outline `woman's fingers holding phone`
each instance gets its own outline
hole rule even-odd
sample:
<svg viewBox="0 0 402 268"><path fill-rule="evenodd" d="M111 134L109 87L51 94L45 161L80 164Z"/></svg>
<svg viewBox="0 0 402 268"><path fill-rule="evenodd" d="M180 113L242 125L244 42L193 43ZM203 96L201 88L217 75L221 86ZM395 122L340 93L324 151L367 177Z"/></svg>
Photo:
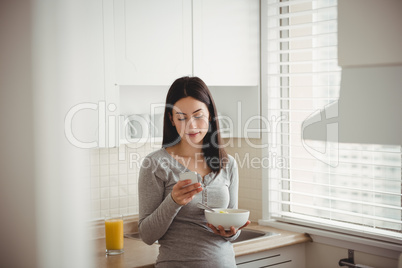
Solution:
<svg viewBox="0 0 402 268"><path fill-rule="evenodd" d="M193 199L194 195L202 191L202 188L200 183L196 183L188 186L185 186L191 183L191 180L183 180L185 181L180 181L173 187L171 195L173 199L177 204L181 205L185 205L191 201Z"/></svg>

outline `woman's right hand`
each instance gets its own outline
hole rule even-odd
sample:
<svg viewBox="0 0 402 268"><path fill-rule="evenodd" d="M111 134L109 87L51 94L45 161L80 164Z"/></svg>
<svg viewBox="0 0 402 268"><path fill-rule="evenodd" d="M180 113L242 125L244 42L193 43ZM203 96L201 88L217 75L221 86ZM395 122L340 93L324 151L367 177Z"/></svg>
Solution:
<svg viewBox="0 0 402 268"><path fill-rule="evenodd" d="M191 180L185 180L181 181L178 181L172 190L171 195L175 203L179 204L180 205L185 205L191 201L195 195L203 190L200 183L196 183L192 185L186 186L187 185L191 183Z"/></svg>

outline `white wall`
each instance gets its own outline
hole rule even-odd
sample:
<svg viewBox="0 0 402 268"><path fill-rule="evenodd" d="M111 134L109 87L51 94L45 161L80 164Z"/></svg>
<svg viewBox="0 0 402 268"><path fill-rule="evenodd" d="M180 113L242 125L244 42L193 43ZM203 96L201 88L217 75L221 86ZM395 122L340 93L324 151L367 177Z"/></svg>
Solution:
<svg viewBox="0 0 402 268"><path fill-rule="evenodd" d="M97 101L96 94L100 91L98 81L104 81L97 71L102 69L97 47L102 46L102 42L94 39L92 22L101 16L101 4L97 10L97 1L43 1L39 0L25 1L0 1L0 113L2 132L0 141L1 153L0 207L1 267L92 267L87 224L88 216L88 187L83 187L83 182L88 182L89 170L85 155L86 151L75 147L66 139L64 131L64 120L68 111L75 104L86 101ZM88 120L74 121L74 125L84 136L87 130Z"/></svg>
<svg viewBox="0 0 402 268"><path fill-rule="evenodd" d="M91 56L96 47L92 48L92 36L89 26L92 21L90 1L32 1L32 67L34 94L32 99L34 106L34 123L35 183L37 227L37 245L38 267L91 267L90 260L89 236L86 224L87 200L85 193L87 187L83 187L82 182L89 174L89 169L84 157L87 152L72 145L65 136L65 119L68 112L74 105L86 101L91 101L91 94L97 91L93 84L92 71L96 68ZM84 134L86 124L85 120L68 126L79 130Z"/></svg>

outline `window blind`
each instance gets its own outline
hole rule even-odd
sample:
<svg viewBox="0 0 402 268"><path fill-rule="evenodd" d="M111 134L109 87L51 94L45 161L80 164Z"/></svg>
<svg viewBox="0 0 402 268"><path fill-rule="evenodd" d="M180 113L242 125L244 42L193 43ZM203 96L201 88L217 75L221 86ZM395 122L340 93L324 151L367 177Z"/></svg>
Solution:
<svg viewBox="0 0 402 268"><path fill-rule="evenodd" d="M267 103L262 105L267 109L268 120L276 126L268 134L269 154L280 160L281 165L270 167L268 177L269 217L282 221L298 222L322 228L340 229L374 234L393 239L402 239L402 219L401 146L390 146L370 144L348 144L301 140L301 124L308 116L339 98L341 70L337 63L337 0L315 0L311 1L295 0L266 0L262 15L267 23L261 27L264 32L263 48L266 56L262 63L266 71L263 86L267 91ZM310 154L312 149L316 151L315 155Z"/></svg>

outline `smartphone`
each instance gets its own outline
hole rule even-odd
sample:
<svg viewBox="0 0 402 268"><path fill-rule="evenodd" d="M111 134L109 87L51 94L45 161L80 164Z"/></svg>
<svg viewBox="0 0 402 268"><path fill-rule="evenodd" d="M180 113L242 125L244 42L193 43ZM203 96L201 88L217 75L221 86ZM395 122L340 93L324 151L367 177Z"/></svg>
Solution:
<svg viewBox="0 0 402 268"><path fill-rule="evenodd" d="M185 173L180 173L179 178L180 181L191 179L189 180L193 181L189 184L184 187L186 187L191 185L195 183L198 183L198 179L197 174L196 172L183 172Z"/></svg>

